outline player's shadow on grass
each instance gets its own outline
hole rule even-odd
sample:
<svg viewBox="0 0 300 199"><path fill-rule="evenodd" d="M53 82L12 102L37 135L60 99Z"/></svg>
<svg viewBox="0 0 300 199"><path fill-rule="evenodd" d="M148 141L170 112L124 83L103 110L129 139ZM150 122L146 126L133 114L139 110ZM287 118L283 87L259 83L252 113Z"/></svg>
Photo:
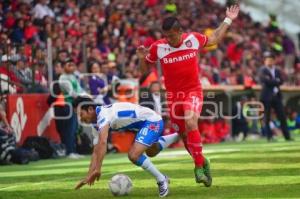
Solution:
<svg viewBox="0 0 300 199"><path fill-rule="evenodd" d="M214 186L210 188L206 188L202 185L198 185L194 183L190 185L170 185L170 194L168 198L173 199L200 199L207 198L205 199L240 198L250 199L255 198L299 198L300 192L300 183L296 184L281 184L278 181L278 184L258 185L240 185L232 186L228 185ZM46 189L22 191L1 191L1 198L18 199L20 198L25 199L46 199L55 198L72 199L76 198L101 199L115 199L106 188L98 188L95 186L92 188L87 187L77 191L70 189L63 188L61 189ZM156 184L151 185L138 185L141 187L134 186L132 193L128 196L121 198L128 199L149 199L158 198Z"/></svg>

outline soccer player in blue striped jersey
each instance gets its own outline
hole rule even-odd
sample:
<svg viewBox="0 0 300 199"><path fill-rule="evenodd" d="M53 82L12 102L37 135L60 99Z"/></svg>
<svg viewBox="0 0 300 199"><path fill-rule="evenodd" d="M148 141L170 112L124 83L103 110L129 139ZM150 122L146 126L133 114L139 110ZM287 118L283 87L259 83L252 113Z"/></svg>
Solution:
<svg viewBox="0 0 300 199"><path fill-rule="evenodd" d="M125 131L129 130L137 132L134 143L132 145L128 153L128 157L131 162L147 171L156 178L160 197L164 197L168 195L169 191L168 187L169 183L169 178L159 171L145 154L151 157L156 155L163 149L167 147L178 139L178 135L177 133L165 136L162 136L163 130L163 122L162 117L151 109L135 104L123 102L105 106L97 106L89 97L80 97L75 100L74 105L81 121L87 123L92 123L96 124L98 135L95 136L94 143L94 149L88 173L86 177L77 184L76 189L80 188L86 184L93 185L95 181L100 179L102 163L106 152L108 134L112 131Z"/></svg>

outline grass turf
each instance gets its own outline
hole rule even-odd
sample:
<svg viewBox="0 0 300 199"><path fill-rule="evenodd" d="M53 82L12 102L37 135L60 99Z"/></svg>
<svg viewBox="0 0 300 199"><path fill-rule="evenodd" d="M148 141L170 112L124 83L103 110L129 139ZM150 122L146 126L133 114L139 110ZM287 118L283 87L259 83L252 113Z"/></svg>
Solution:
<svg viewBox="0 0 300 199"><path fill-rule="evenodd" d="M209 145L205 146L205 154L210 158L213 178L213 186L209 188L196 184L193 175L193 166L191 158L187 155L183 149L179 150L169 150L162 153L157 157L152 159L155 165L164 173L170 177L171 181L169 198L183 199L212 198L300 198L300 141L286 142L282 141L275 143L268 143L265 141L255 141L257 142L235 143L227 143L216 145ZM103 167L101 180L91 187L87 186L78 191L74 191L73 189L78 180L85 176L89 162L89 156L83 159L77 160L62 159L34 162L24 166L16 165L0 167L0 199L101 199L114 198L108 190L108 180L116 173L123 173L131 177L133 181L133 190L129 196L121 197L126 199L133 198L158 198L157 193L157 186L155 181L150 175L139 168L131 164L128 160L126 154L114 154L106 156Z"/></svg>

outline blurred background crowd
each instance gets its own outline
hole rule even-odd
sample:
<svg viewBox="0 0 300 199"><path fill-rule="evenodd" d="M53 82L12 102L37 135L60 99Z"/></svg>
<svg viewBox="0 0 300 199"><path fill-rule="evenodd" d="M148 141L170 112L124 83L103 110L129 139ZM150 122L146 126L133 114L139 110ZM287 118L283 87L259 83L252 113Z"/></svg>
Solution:
<svg viewBox="0 0 300 199"><path fill-rule="evenodd" d="M225 16L224 7L211 0L179 1L135 0L137 1L105 0L76 1L72 0L59 1L55 0L13 0L0 2L0 26L1 44L0 48L1 62L1 67L9 66L14 80L18 81L27 87L32 84L32 79L43 87L47 87L48 82L47 57L47 39L51 37L52 45L51 49L55 78L61 73L62 62L67 58L71 58L76 65L76 74L90 71L94 63L99 66L99 71L107 76L109 84L113 75L125 78L139 78L144 75L137 72L138 62L135 52L136 47L142 44L148 47L156 40L162 37L160 30L161 19L168 15L178 14L185 31L197 31L209 35L221 23ZM287 78L286 84L295 85L300 85L300 71L299 58L296 53L296 45L285 32L279 29L280 25L277 21L275 16L270 16L270 20L267 26L254 22L246 13L242 13L231 28L230 32L221 44L207 49L203 49L200 66L202 70L200 75L203 85L216 85L220 84L231 85L246 84L252 85L257 83L257 72L262 63L262 52L272 49L277 53L276 63L281 66Z"/></svg>
<svg viewBox="0 0 300 199"><path fill-rule="evenodd" d="M138 69L138 59L135 53L137 46L142 45L148 47L156 40L163 37L160 30L161 21L165 16L178 15L185 32L196 31L210 36L213 31L225 18L225 7L211 0L195 0L191 1L175 0L61 0L2 0L0 4L0 61L1 93L47 93L53 91L56 95L55 99L48 99L49 104L59 101L59 95L64 94L64 90L68 90L62 81L69 81L73 88L70 96L64 100L72 102L72 98L82 93L89 93L95 96L100 103L109 104L114 101L111 93L112 85L115 79L138 79L140 87L151 87L148 92L161 95L160 91L163 87L163 79L160 75L161 71L154 66L150 74L141 74ZM275 64L281 67L285 85L300 85L300 58L297 52L297 44L281 29L275 15L270 15L269 21L264 24L253 21L248 14L242 12L239 17L233 24L225 39L220 45L202 49L199 68L201 68L199 76L203 86L218 85L243 85L248 88L259 84L258 69L264 64L262 52L271 51L275 54ZM206 120L199 125L208 143L219 142L226 139L231 131L230 127L225 120ZM250 130L256 133L260 133L261 125L259 121L254 122L256 126L252 128L254 121L234 121L234 125L242 125L240 132L234 132L233 138L243 131L245 137ZM291 128L297 129L295 122L299 124L298 113L292 110L287 110ZM64 131L65 125L56 123L59 132ZM161 107L149 107L162 114ZM69 146L69 153L75 152L74 146ZM53 81L57 81L59 86L49 86ZM57 108L56 114L65 114ZM251 95L246 100L254 100ZM69 121L73 125L75 119ZM272 129L276 129L275 121ZM62 140L69 139L62 136Z"/></svg>

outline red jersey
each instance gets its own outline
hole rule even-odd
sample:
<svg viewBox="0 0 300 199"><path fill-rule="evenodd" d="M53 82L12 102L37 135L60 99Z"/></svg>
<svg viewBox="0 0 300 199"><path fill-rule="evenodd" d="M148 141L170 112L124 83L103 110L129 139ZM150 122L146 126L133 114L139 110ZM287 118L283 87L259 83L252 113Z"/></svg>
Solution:
<svg viewBox="0 0 300 199"><path fill-rule="evenodd" d="M158 59L161 65L163 74L165 79L165 85L168 92L178 92L182 91L186 92L193 91L197 91L201 90L201 87L199 77L199 49L203 48L206 44L208 39L207 36L201 34L196 32L186 33L182 34L181 44L176 48L169 45L166 39L162 39L157 41L150 46L149 53L146 57L146 60L151 63L155 63Z"/></svg>

